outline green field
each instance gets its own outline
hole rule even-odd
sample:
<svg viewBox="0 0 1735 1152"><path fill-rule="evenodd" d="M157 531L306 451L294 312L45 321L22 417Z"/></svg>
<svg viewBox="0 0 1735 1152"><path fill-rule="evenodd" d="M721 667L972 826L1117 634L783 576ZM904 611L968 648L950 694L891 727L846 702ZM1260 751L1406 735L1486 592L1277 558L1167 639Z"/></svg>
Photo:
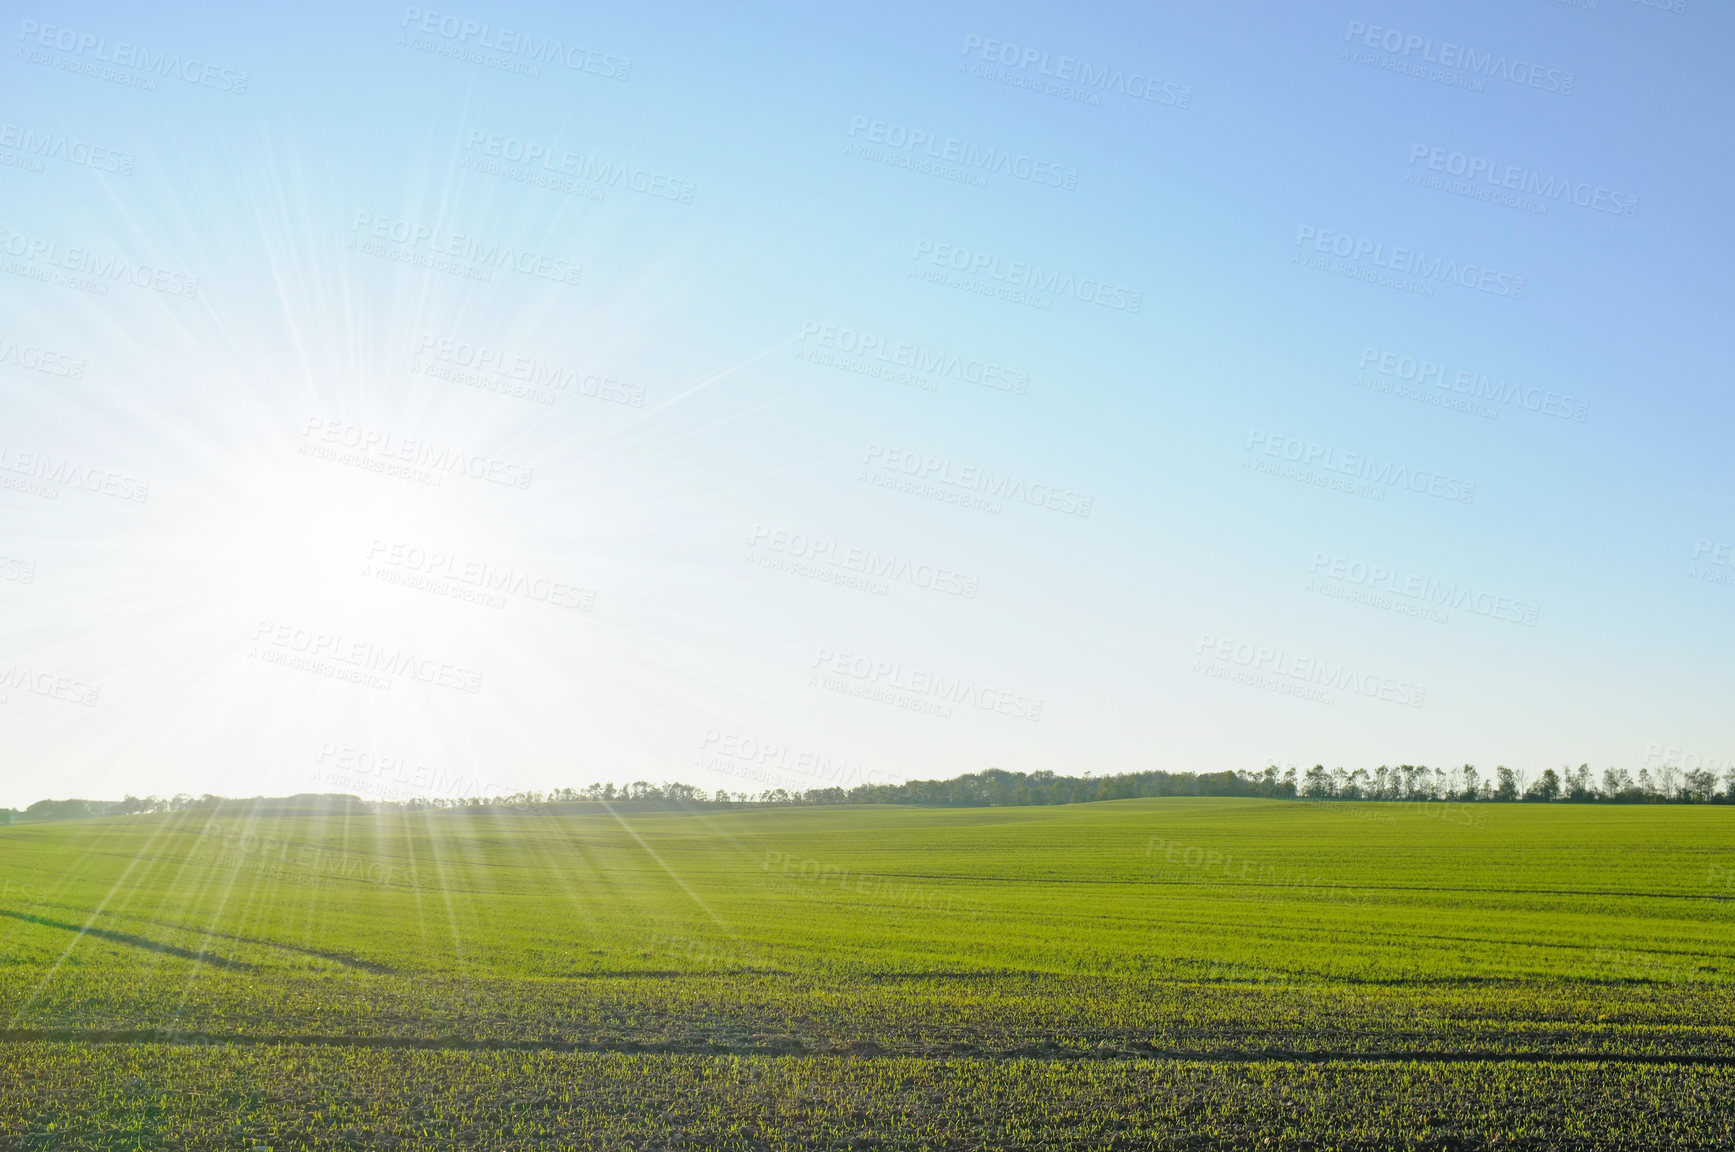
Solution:
<svg viewBox="0 0 1735 1152"><path fill-rule="evenodd" d="M247 808L0 828L0 1148L1481 1148L1735 1148L1735 809L1721 806L1427 805L1166 798L1031 809L767 808L631 814L567 809L257 815Z"/></svg>

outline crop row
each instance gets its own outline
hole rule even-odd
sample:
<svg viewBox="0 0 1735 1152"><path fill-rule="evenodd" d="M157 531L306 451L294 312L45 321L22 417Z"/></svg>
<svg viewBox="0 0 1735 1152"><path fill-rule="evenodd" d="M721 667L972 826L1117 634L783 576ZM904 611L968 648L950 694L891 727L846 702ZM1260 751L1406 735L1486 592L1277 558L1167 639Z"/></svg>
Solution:
<svg viewBox="0 0 1735 1152"><path fill-rule="evenodd" d="M776 974L665 975L563 980L463 979L445 975L402 977L342 971L296 975L220 970L191 979L172 965L158 972L96 968L52 979L8 981L0 998L0 1015L18 1036L187 1034L207 1038L510 1044L615 1051L878 1053L924 1056L980 1055L1101 1056L1322 1053L1435 1053L1586 1054L1735 1059L1735 992L1724 986L1631 983L1295 984L1224 980L1172 982L1028 975L820 980Z"/></svg>
<svg viewBox="0 0 1735 1152"><path fill-rule="evenodd" d="M728 1150L1057 1148L1190 1149L1208 1146L1283 1149L1686 1149L1727 1147L1735 1140L1735 1068L1603 1064L1103 1061L1082 1062L331 1050L292 1046L240 1049L131 1045L0 1044L0 1149L539 1149L707 1149Z"/></svg>

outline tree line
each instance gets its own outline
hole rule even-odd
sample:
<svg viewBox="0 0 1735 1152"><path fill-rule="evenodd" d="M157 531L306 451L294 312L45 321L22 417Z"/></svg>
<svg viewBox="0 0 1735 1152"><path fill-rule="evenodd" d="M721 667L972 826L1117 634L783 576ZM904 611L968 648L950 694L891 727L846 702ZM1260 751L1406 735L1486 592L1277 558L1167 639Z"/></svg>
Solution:
<svg viewBox="0 0 1735 1152"><path fill-rule="evenodd" d="M678 782L597 783L581 787L488 796L413 798L399 801L365 800L346 795L318 795L240 800L215 795L138 798L130 795L119 801L43 800L21 811L0 809L0 823L34 822L210 808L225 805L278 808L343 806L366 811L516 808L549 805L609 805L641 810L743 805L897 805L967 807L1050 805L1171 796L1251 797L1298 800L1607 803L1735 803L1735 767L1719 778L1706 769L1640 768L1635 778L1624 769L1609 768L1596 777L1588 765L1545 770L1535 779L1502 765L1487 779L1471 764L1449 769L1405 764L1349 771L1316 765L1300 773L1295 767L1201 773L1154 771L1106 775L1063 776L1049 771L1026 773L992 769L948 779L796 790L774 789L754 794L704 789Z"/></svg>
<svg viewBox="0 0 1735 1152"><path fill-rule="evenodd" d="M1340 766L1329 771L1317 764L1296 780L1293 767L1279 778L1273 766L1258 775L1261 781L1276 780L1283 794L1303 799L1381 800L1435 799L1468 802L1687 803L1735 803L1735 766L1727 769L1721 779L1707 769L1684 769L1665 763L1654 772L1642 766L1635 777L1624 768L1607 768L1597 777L1588 764L1545 770L1532 782L1524 772L1497 765L1492 778L1485 780L1473 764L1451 769L1414 765L1384 766L1347 772Z"/></svg>
<svg viewBox="0 0 1735 1152"><path fill-rule="evenodd" d="M999 806L1060 804L1162 796L1233 796L1307 800L1628 803L1735 803L1735 767L1719 778L1706 769L1640 768L1636 777L1621 768L1607 768L1598 779L1588 764L1545 770L1532 781L1522 772L1500 765L1488 779L1469 763L1453 769L1406 764L1349 770L1316 765L1301 772L1294 767L1202 773L1157 771L1100 776L1062 777L1051 772L1017 773L993 769L948 780L863 785L848 789L826 788L797 793L761 793L760 801L802 804L909 804L939 806Z"/></svg>

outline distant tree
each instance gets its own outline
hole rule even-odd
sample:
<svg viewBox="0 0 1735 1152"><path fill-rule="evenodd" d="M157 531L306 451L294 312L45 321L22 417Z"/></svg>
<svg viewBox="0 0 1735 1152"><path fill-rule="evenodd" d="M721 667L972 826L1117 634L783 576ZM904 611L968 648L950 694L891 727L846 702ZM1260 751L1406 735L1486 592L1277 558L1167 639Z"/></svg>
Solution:
<svg viewBox="0 0 1735 1152"><path fill-rule="evenodd" d="M1708 770L1689 770L1684 773L1681 794L1683 798L1693 802L1709 802L1713 798L1718 778Z"/></svg>
<svg viewBox="0 0 1735 1152"><path fill-rule="evenodd" d="M1458 792L1460 799L1473 801L1479 799L1481 794L1481 782L1478 770L1472 764L1464 764L1459 771L1460 780Z"/></svg>
<svg viewBox="0 0 1735 1152"><path fill-rule="evenodd" d="M1510 769L1503 765L1498 765L1495 770L1497 783L1491 799L1500 802L1508 802L1517 801L1519 794L1519 782L1516 774Z"/></svg>
<svg viewBox="0 0 1735 1152"><path fill-rule="evenodd" d="M1312 799L1320 799L1329 798L1332 794L1332 780L1322 765L1317 764L1306 771L1301 792L1302 796Z"/></svg>
<svg viewBox="0 0 1735 1152"><path fill-rule="evenodd" d="M1657 790L1664 799L1671 800L1678 797L1681 787L1681 771L1679 767L1673 764L1666 763L1660 767L1658 774Z"/></svg>
<svg viewBox="0 0 1735 1152"><path fill-rule="evenodd" d="M50 821L86 818L92 814L88 802L81 799L68 799L66 800L43 800L32 804L24 810L25 818L30 821Z"/></svg>
<svg viewBox="0 0 1735 1152"><path fill-rule="evenodd" d="M1420 799L1430 798L1432 793L1432 772L1426 765L1404 765L1406 793L1413 798Z"/></svg>
<svg viewBox="0 0 1735 1152"><path fill-rule="evenodd" d="M1588 801L1595 798L1595 792L1591 777L1591 770L1587 764L1582 764L1575 770L1563 770L1566 795L1569 800L1580 802Z"/></svg>
<svg viewBox="0 0 1735 1152"><path fill-rule="evenodd" d="M1559 775L1551 768L1545 770L1539 780L1525 791L1524 796L1525 801L1553 801L1559 798L1561 790L1561 781Z"/></svg>
<svg viewBox="0 0 1735 1152"><path fill-rule="evenodd" d="M1631 776L1625 769L1610 767L1603 772L1601 792L1608 799L1621 799L1636 791L1636 786Z"/></svg>

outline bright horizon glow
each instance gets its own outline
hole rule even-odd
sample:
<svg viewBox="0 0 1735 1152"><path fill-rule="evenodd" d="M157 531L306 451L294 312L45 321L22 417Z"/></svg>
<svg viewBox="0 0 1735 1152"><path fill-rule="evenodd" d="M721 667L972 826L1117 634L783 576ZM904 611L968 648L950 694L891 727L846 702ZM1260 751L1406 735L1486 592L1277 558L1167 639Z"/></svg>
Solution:
<svg viewBox="0 0 1735 1152"><path fill-rule="evenodd" d="M1364 3L1120 13L979 5L954 9L479 6L450 37L403 6L188 7L149 19L118 3L35 10L6 24L0 182L0 807L65 797L374 791L361 760L428 770L467 795L647 779L742 791L1048 769L1064 775L1413 763L1525 769L1735 765L1735 460L1727 450L1730 283L1711 254L1730 250L1730 10L1431 1L1391 11ZM1508 62L1479 92L1394 71L1451 43ZM1484 169L1573 187L1541 212L1495 202ZM1161 84L1086 101L1040 92L1080 67ZM534 77L510 71L505 29L583 49ZM194 83L115 56L121 41L216 67ZM1481 180L1457 192L1425 186L1475 162ZM910 169L987 166L986 186ZM155 287L113 278L117 260L153 270Z"/></svg>

